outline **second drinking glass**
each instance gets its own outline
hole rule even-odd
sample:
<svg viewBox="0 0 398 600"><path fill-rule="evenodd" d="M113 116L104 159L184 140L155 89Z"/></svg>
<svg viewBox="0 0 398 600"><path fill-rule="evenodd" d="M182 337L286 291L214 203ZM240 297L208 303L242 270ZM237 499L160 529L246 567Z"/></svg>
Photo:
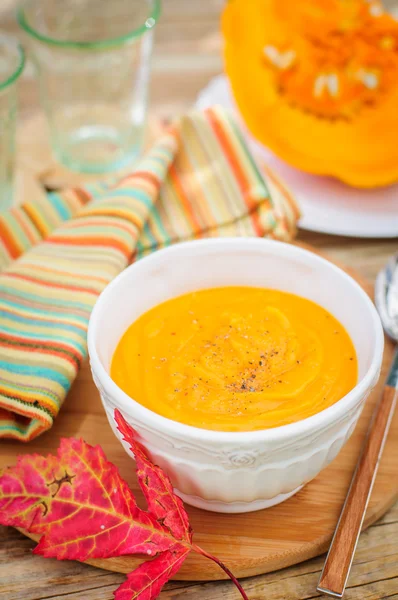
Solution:
<svg viewBox="0 0 398 600"><path fill-rule="evenodd" d="M3 32L0 32L0 212L10 207L13 201L14 170L15 154L15 141L17 106L17 83L23 71L25 58L23 49L15 38Z"/></svg>
<svg viewBox="0 0 398 600"><path fill-rule="evenodd" d="M116 169L134 160L141 151L145 124L153 29L160 14L160 0L25 0L18 10L18 21L28 37L31 54L37 70L42 102L48 118L53 148L58 160L71 169L83 172L99 173Z"/></svg>

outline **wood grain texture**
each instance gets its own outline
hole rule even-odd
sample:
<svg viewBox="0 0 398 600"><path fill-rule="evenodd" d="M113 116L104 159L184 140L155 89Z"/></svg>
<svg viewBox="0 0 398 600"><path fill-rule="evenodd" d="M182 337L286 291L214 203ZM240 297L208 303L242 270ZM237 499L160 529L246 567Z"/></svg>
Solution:
<svg viewBox="0 0 398 600"><path fill-rule="evenodd" d="M162 17L157 27L150 98L150 112L156 117L170 117L181 113L191 106L199 92L211 77L221 72L222 63L220 55L219 12L225 0L164 0ZM50 559L46 560L32 554L34 543L12 528L0 528L0 600L113 600L113 591L124 579L124 575L100 570L84 564ZM361 535L345 596L346 600L398 600L398 503L385 516ZM346 238L301 231L298 239L310 244L353 269L368 281L372 281L389 256L397 250L397 240L373 240ZM247 579L243 582L251 600L311 600L321 596L315 591L324 559L320 557L276 572ZM237 593L228 581L201 583L174 582L167 585L160 600L238 600ZM34 80L32 66L29 61L19 85L19 122L39 113L37 86ZM20 35L15 19L15 7L19 0L3 0L0 4L0 23L1 29ZM45 172L48 165L41 157L38 162L30 152L25 155L24 171L27 167L35 176L35 169ZM75 407L80 419L85 421L84 407ZM330 480L325 494L334 494L334 482ZM36 140L27 132L24 138L30 140L30 148ZM398 475L396 465L392 465L394 477ZM20 146L18 160L24 162ZM55 184L48 171L49 184ZM25 190L25 197L30 195L30 188ZM4 450L0 442L0 458ZM387 0L392 4L397 0Z"/></svg>
<svg viewBox="0 0 398 600"><path fill-rule="evenodd" d="M318 586L319 591L340 597L343 596L358 538L379 464L381 455L388 433L390 424L394 415L398 394L397 389L386 385L380 400L376 405L375 410L353 478L339 520Z"/></svg>
<svg viewBox="0 0 398 600"><path fill-rule="evenodd" d="M317 477L292 498L282 504L263 511L239 515L216 514L189 507L188 511L195 534L195 541L207 551L217 556L240 578L268 572L307 560L325 551L330 542L368 426L371 415L382 391L383 381L381 380L368 399L357 427L351 438L335 461ZM142 496L134 474L134 465L112 433L103 409L87 363L80 373L52 429L27 445L16 442L3 442L0 467L14 463L17 453L54 453L61 437L81 437L89 443L100 443L109 459L116 464L141 501ZM398 494L398 480L395 476L395 466L398 461L398 413L392 424L392 430L380 468L379 474L365 519L365 527L374 522L393 504ZM178 580L205 580L222 579L224 575L215 564L198 555L191 554L176 576ZM90 565L125 573L131 571L143 559L134 557L120 557L110 559L89 561ZM383 377L390 364L394 347L392 342L386 341ZM370 285L350 271L369 294L372 290Z"/></svg>
<svg viewBox="0 0 398 600"><path fill-rule="evenodd" d="M80 563L58 561L54 559L44 559L31 553L34 544L15 530L2 528L0 532L0 600L113 600L113 591L124 579L123 575L100 570ZM361 535L345 598L349 600L382 600L398 597L398 571L397 550L398 528L398 505L382 519ZM288 569L244 580L243 584L250 600L310 600L321 597L315 590L324 558L319 557ZM173 582L167 585L161 595L160 600L240 600L229 581L202 583Z"/></svg>

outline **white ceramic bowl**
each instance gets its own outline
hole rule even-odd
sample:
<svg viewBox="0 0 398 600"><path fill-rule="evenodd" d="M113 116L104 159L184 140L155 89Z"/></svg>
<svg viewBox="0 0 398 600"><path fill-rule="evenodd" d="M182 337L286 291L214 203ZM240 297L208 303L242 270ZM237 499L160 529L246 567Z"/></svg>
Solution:
<svg viewBox="0 0 398 600"><path fill-rule="evenodd" d="M366 294L356 282L336 266L310 252L291 245L269 240L248 238L202 240L178 244L157 252L127 268L103 291L94 308L89 325L88 343L92 372L111 426L116 436L121 440L113 419L114 408L118 408L139 434L156 463L166 470L180 495L187 503L206 509L221 512L246 512L272 506L290 497L314 477L335 458L353 431L366 398L376 383L380 373L383 349L383 332L377 312ZM112 380L109 374L112 355L120 338L130 324L150 308L170 298L199 289L233 285L257 286L292 292L316 302L332 313L345 327L351 336L358 356L359 380L355 388L334 405L306 419L273 429L250 432L222 432L199 429L170 420L154 413L127 396ZM121 442L130 454L126 444Z"/></svg>

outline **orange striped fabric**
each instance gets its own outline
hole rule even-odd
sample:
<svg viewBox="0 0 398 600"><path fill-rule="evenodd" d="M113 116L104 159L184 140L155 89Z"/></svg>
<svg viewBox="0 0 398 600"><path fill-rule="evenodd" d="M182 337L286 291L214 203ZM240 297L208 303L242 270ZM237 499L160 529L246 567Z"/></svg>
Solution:
<svg viewBox="0 0 398 600"><path fill-rule="evenodd" d="M272 173L260 174L234 121L220 109L213 108L184 116L174 128L159 141L131 174L117 182L102 183L51 195L43 202L26 204L0 216L0 316L0 436L28 441L50 428L86 355L86 333L89 316L98 295L111 279L133 260L166 245L193 238L223 236L265 236L286 240L294 236L298 212L296 203Z"/></svg>

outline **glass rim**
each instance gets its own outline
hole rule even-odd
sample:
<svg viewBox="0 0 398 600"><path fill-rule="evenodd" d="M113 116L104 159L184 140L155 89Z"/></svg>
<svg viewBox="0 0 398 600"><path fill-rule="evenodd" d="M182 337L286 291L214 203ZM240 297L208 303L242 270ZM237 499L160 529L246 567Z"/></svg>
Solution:
<svg viewBox="0 0 398 600"><path fill-rule="evenodd" d="M28 34L40 41L50 45L62 48L81 49L102 49L125 44L141 36L146 32L152 29L156 24L159 18L161 11L161 0L153 0L153 6L144 23L135 29L126 34L116 37L102 40L85 42L85 41L62 40L51 37L41 33L30 25L25 13L25 6L29 0L24 0L19 6L17 10L17 20L22 29Z"/></svg>
<svg viewBox="0 0 398 600"><path fill-rule="evenodd" d="M0 32L0 42L3 40L11 42L14 46L19 58L18 63L15 69L3 80L0 79L0 91L3 90L17 80L21 74L24 68L25 64L25 52L23 48L18 39L5 33Z"/></svg>

